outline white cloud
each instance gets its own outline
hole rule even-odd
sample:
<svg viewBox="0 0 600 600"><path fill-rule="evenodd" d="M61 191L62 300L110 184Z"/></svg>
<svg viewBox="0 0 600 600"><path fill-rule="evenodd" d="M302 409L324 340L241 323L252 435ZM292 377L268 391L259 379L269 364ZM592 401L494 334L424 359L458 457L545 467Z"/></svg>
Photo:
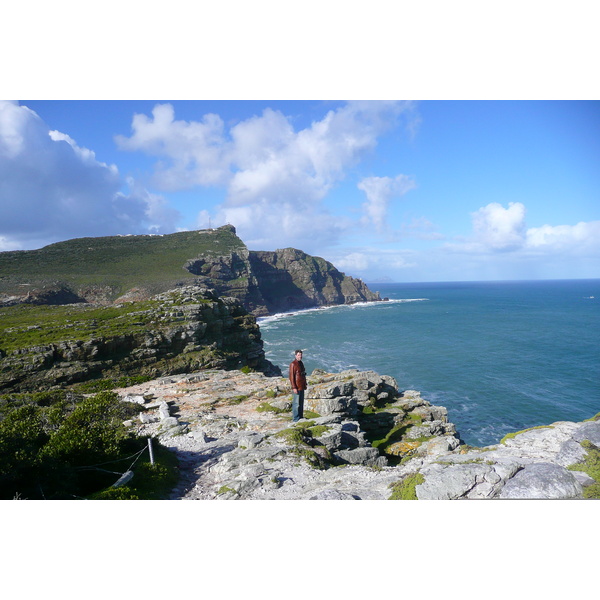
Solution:
<svg viewBox="0 0 600 600"><path fill-rule="evenodd" d="M75 237L149 232L148 225L152 225L152 231L172 228L178 215L166 207L163 200L129 181L132 189L126 192L127 186L114 165L107 165L97 160L93 151L80 147L67 135L57 131L51 131L35 112L16 103L0 101L0 233L5 247L20 248L34 247L62 239Z"/></svg>
<svg viewBox="0 0 600 600"><path fill-rule="evenodd" d="M236 206L223 206L217 214L216 226L228 223L234 224L238 233L249 248L268 249L291 247L297 247L310 254L318 253L323 246L331 243L348 225L347 221L329 214L312 206L301 208L296 204L289 202L281 202L274 205L266 199L262 199L250 205Z"/></svg>
<svg viewBox="0 0 600 600"><path fill-rule="evenodd" d="M497 203L491 203L472 214L474 237L471 243L471 249L475 251L486 250L517 253L524 255L547 255L563 252L578 254L600 253L600 221L582 222L572 225L563 225L553 226L546 224L539 227L526 228L525 219L526 207L521 203L508 203L508 209Z"/></svg>
<svg viewBox="0 0 600 600"><path fill-rule="evenodd" d="M510 251L522 247L525 242L525 206L518 202L510 202L506 210L500 203L491 203L472 214L473 228L476 241L483 246L495 251Z"/></svg>
<svg viewBox="0 0 600 600"><path fill-rule="evenodd" d="M338 251L330 253L327 258L339 269L351 275L364 278L372 275L381 276L392 276L401 278L401 273L417 266L416 260L418 255L415 251L402 249L384 249L372 247L353 248L346 251Z"/></svg>
<svg viewBox="0 0 600 600"><path fill-rule="evenodd" d="M544 225L527 229L525 219L526 207L518 202L508 204L507 209L497 203L488 204L472 214L473 224L473 235L469 238L443 247L445 251L452 254L463 254L460 264L465 265L465 277L470 263L473 278L495 278L502 279L516 276L536 278L543 277L597 277L600 255L600 221L582 222L572 225Z"/></svg>
<svg viewBox="0 0 600 600"><path fill-rule="evenodd" d="M544 225L540 227L528 229L526 236L526 244L529 249L541 250L565 251L569 250L577 252L587 252L591 250L600 250L600 221L593 221L591 222L581 222L573 226L565 225L556 226Z"/></svg>
<svg viewBox="0 0 600 600"><path fill-rule="evenodd" d="M221 185L229 178L230 146L224 136L224 123L218 115L206 114L200 122L175 121L173 107L169 104L157 104L153 110L151 119L142 114L135 114L132 123L132 137L115 136L116 143L122 150L141 151L151 156L166 158L169 162L165 164L161 162L156 165L154 181L157 186L165 190L177 190L199 185Z"/></svg>
<svg viewBox="0 0 600 600"><path fill-rule="evenodd" d="M366 254L362 252L352 252L336 260L336 267L342 271L357 272L362 272L367 270L370 266L371 262Z"/></svg>
<svg viewBox="0 0 600 600"><path fill-rule="evenodd" d="M376 146L379 136L394 125L400 113L413 109L410 103L379 102L351 102L327 113L322 119L299 131L294 130L290 119L280 112L267 108L259 115L236 124L227 132L223 121L217 115L205 115L200 122L175 121L173 108L169 105L156 105L150 118L143 115L135 115L132 126L133 134L128 138L120 136L115 139L122 149L143 151L160 159L155 168L155 182L165 189L181 189L199 185L204 186L215 185L224 187L226 196L215 217L215 221L228 221L235 225L240 236L251 246L253 240L269 247L294 245L310 249L310 240L333 241L340 231L342 222L331 217L321 206L321 201L334 185L345 177L347 171Z"/></svg>
<svg viewBox="0 0 600 600"><path fill-rule="evenodd" d="M415 187L415 182L410 177L400 174L394 178L386 177L371 177L363 179L358 183L357 187L366 193L367 201L362 206L364 213L362 220L363 225L373 224L379 231L383 231L386 227L386 223L389 206L392 198L401 196Z"/></svg>

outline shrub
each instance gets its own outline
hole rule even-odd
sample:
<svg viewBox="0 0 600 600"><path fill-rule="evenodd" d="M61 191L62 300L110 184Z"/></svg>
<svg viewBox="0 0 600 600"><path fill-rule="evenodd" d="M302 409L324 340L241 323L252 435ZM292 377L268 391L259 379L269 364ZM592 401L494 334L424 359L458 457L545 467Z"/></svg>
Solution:
<svg viewBox="0 0 600 600"><path fill-rule="evenodd" d="M15 497L30 499L68 499L89 496L99 499L136 499L165 497L175 484L177 478L176 457L162 445L155 449L156 464L140 460L147 446L147 438L139 438L125 428L123 421L140 410L137 405L120 401L117 395L111 392L102 392L90 398L83 398L66 391L33 394L20 394L2 397L0 420L0 499L11 499ZM111 488L121 473L132 467L135 463L134 477L128 485L121 488Z"/></svg>

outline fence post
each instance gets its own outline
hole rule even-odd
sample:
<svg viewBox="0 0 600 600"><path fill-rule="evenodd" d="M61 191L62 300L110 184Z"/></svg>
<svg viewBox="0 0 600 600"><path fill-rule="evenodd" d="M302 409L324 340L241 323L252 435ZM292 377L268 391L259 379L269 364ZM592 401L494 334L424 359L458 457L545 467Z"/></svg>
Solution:
<svg viewBox="0 0 600 600"><path fill-rule="evenodd" d="M152 439L150 438L148 438L148 446L149 450L150 458L151 465L154 465L154 457L152 443Z"/></svg>

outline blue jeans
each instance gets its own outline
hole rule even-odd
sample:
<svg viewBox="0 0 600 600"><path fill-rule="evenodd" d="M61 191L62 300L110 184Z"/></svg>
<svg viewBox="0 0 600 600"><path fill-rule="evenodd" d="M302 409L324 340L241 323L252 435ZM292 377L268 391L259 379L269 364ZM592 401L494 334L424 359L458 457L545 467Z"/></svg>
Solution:
<svg viewBox="0 0 600 600"><path fill-rule="evenodd" d="M293 393L292 410L292 417L293 421L297 421L301 418L303 418L304 396L304 390L298 390L298 393Z"/></svg>

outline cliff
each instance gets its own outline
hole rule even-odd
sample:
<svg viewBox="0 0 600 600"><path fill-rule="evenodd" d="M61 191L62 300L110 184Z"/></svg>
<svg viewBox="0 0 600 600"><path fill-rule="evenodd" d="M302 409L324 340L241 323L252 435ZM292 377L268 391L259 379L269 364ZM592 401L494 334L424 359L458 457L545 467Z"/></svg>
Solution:
<svg viewBox="0 0 600 600"><path fill-rule="evenodd" d="M432 499L579 499L600 497L600 415L583 423L562 422L507 435L500 443L480 449L463 444L444 407L431 405L415 391L399 391L395 379L372 372L346 371L337 374L316 370L309 378L304 420L291 424L291 391L287 379L250 373L212 371L164 378L117 391L125 401L139 402L142 413L128 424L139 433L157 436L163 445L178 453L181 475L170 499L300 499L335 500Z"/></svg>
<svg viewBox="0 0 600 600"><path fill-rule="evenodd" d="M34 251L0 252L0 305L27 304L118 303L124 301L147 300L158 294L182 285L193 284L215 289L218 295L237 298L247 310L257 316L271 313L316 306L380 300L379 294L373 292L361 281L346 276L325 260L291 248L269 252L251 252L237 235L234 226L229 225L218 228L158 236L115 236L99 238L82 238L58 243Z"/></svg>
<svg viewBox="0 0 600 600"><path fill-rule="evenodd" d="M265 359L260 331L256 321L235 298L220 298L211 290L195 286L186 286L158 295L147 301L123 303L109 307L78 304L63 306L34 306L22 305L0 308L0 314L4 327L0 333L0 391L36 391L100 378L115 379L126 376L154 377L209 368L225 369L246 367L271 373L280 371Z"/></svg>

